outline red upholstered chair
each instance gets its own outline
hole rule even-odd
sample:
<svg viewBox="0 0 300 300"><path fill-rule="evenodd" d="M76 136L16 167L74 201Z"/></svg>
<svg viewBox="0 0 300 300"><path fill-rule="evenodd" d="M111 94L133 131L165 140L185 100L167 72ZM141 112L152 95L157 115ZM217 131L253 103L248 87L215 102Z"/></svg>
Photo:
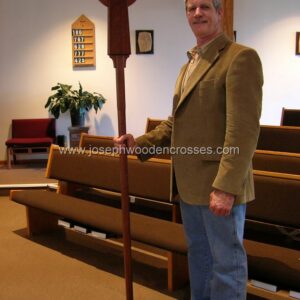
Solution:
<svg viewBox="0 0 300 300"><path fill-rule="evenodd" d="M11 168L11 159L16 160L16 154L21 153L48 153L51 144L55 142L56 132L55 123L55 119L49 118L45 118L41 119L16 119L12 120L12 137L6 141L7 151L7 162L8 168Z"/></svg>

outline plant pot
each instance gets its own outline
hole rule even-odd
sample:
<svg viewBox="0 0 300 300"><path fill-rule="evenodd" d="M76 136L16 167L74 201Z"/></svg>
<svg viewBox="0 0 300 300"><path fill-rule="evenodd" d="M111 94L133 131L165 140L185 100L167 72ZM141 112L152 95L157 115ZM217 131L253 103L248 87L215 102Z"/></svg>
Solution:
<svg viewBox="0 0 300 300"><path fill-rule="evenodd" d="M79 111L72 111L70 112L71 118L71 123L72 127L83 127L84 125L84 121L85 117L84 113L82 113Z"/></svg>

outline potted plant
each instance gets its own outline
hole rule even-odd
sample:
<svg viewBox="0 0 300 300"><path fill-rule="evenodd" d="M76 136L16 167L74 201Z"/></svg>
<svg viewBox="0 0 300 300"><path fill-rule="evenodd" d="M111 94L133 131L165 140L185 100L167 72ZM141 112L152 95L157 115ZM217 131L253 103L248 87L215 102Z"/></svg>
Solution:
<svg viewBox="0 0 300 300"><path fill-rule="evenodd" d="M101 94L95 92L91 93L83 90L81 83L79 81L79 90L73 89L71 85L63 84L59 83L50 89L56 92L49 97L45 106L48 110L56 119L59 118L60 114L70 110L71 120L72 126L84 126L84 120L85 112L90 110L90 109L94 108L96 112L102 108L106 100Z"/></svg>

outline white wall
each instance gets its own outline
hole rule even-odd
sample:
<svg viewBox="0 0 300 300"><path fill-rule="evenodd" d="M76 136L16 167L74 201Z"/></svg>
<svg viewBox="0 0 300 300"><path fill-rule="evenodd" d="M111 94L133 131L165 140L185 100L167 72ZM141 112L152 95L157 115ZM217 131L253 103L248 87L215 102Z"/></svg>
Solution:
<svg viewBox="0 0 300 300"><path fill-rule="evenodd" d="M264 86L263 108L261 120L261 124L269 124L280 125L280 120L282 107L293 108L300 108L300 85L299 81L300 69L300 56L295 56L295 49L296 31L300 31L300 0L235 0L234 28L237 30L237 41L251 46L257 50L261 58L263 64L265 81Z"/></svg>
<svg viewBox="0 0 300 300"><path fill-rule="evenodd" d="M51 93L51 87L58 82L77 85L79 80L85 89L102 93L108 100L101 111L96 115L91 111L86 120L87 125L91 126L89 133L103 135L117 135L117 114L115 90L115 71L111 60L107 55L107 8L97 0L54 0L50 1L42 0L0 0L0 30L1 34L0 61L1 70L0 93L0 102L1 106L0 117L0 161L5 159L5 141L10 135L10 126L12 118L32 118L47 117L48 113L44 106L48 97ZM166 118L171 111L172 91L179 68L186 59L185 54L186 50L193 45L193 39L185 20L183 0L139 0L129 7L131 35L132 54L127 61L126 76L127 110L127 130L136 134L140 134L144 131L147 117ZM71 35L71 25L81 14L85 14L88 18L94 22L96 30L96 68L91 68L80 70L73 70L72 66ZM154 55L135 55L135 32L139 29L154 29ZM70 124L69 114L67 113L58 120L57 133L68 135L67 128Z"/></svg>
<svg viewBox="0 0 300 300"><path fill-rule="evenodd" d="M1 74L0 87L0 161L5 159L5 141L10 135L10 126L12 118L30 118L49 117L44 105L51 92L50 88L58 82L76 85L80 81L85 89L102 93L108 100L101 112L91 112L86 120L86 124L91 126L90 133L102 135L117 135L117 113L115 91L115 73L111 60L107 55L107 9L97 0L51 0L0 0L0 34L1 38L0 57ZM185 51L194 45L194 39L185 20L183 0L138 0L129 8L131 34L132 54L127 61L126 76L127 111L127 131L137 135L144 132L146 117L166 118L171 110L173 88L179 68L186 60ZM300 0L235 0L235 26L239 42L249 45L257 49L262 59L265 73L264 102L262 124L279 124L281 107L299 107L299 87L298 80L300 56L295 56L295 32L299 30L300 8ZM71 58L71 24L83 13L94 22L96 29L96 68L73 70ZM140 29L154 29L154 55L135 55L134 31ZM58 134L68 135L67 128L70 124L69 115L65 114L58 121Z"/></svg>

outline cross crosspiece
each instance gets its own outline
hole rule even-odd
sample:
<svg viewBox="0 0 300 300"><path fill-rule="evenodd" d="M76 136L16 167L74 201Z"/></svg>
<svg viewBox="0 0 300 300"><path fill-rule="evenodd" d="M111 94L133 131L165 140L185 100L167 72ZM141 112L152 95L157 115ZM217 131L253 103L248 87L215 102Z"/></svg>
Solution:
<svg viewBox="0 0 300 300"><path fill-rule="evenodd" d="M108 54L111 58L116 69L116 89L118 113L118 131L120 136L126 133L126 110L125 87L125 81L124 70L126 66L126 61L131 53L130 40L128 10L128 6L135 2L135 0L98 0L108 7ZM126 285L126 300L133 300L131 252L130 220L129 205L128 171L127 157L126 153L120 153L120 176L122 200L123 232L124 254L125 283Z"/></svg>

